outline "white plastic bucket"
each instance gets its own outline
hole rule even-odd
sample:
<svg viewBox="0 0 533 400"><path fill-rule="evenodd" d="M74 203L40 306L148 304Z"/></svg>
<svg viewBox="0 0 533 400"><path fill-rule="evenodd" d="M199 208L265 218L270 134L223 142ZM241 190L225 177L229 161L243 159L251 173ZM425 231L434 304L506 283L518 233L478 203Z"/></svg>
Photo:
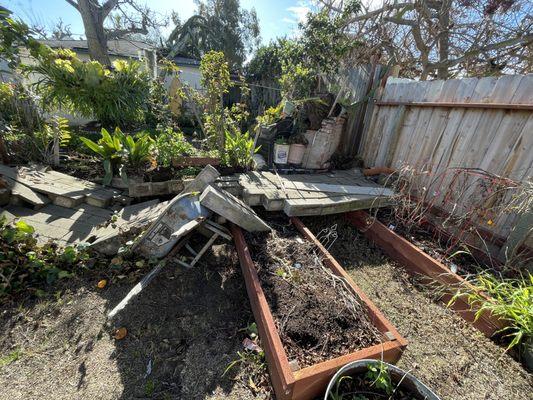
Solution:
<svg viewBox="0 0 533 400"><path fill-rule="evenodd" d="M287 164L289 155L290 145L286 144L275 144L274 147L274 163L279 164Z"/></svg>

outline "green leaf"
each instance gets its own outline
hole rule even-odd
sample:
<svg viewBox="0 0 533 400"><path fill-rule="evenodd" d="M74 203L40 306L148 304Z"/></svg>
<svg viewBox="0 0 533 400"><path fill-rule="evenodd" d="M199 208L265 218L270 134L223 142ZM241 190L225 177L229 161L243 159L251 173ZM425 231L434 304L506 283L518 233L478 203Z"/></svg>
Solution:
<svg viewBox="0 0 533 400"><path fill-rule="evenodd" d="M105 175L102 182L105 186L109 185L111 183L113 176L112 165L110 160L107 159L103 161L104 171L105 169Z"/></svg>
<svg viewBox="0 0 533 400"><path fill-rule="evenodd" d="M80 136L80 140L90 149L98 154L102 156L104 156L104 151L102 147L90 139L89 138L81 137Z"/></svg>
<svg viewBox="0 0 533 400"><path fill-rule="evenodd" d="M33 234L35 231L33 227L29 225L24 221L23 220L19 220L19 221L15 223L16 228L21 232L28 234Z"/></svg>

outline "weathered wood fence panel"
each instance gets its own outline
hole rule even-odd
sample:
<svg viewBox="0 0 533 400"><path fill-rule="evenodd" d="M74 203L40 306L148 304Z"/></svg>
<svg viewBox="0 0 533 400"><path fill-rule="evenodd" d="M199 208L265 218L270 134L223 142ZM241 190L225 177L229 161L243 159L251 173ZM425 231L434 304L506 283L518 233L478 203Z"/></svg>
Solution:
<svg viewBox="0 0 533 400"><path fill-rule="evenodd" d="M357 154L357 150L368 126L374 105L373 99L377 89L387 69L383 66L374 64L367 64L354 67L344 68L339 71L336 75L324 78L328 91L336 94L337 98L337 102L347 109L348 113L348 117L344 129L339 146L339 151L344 155L351 158Z"/></svg>
<svg viewBox="0 0 533 400"><path fill-rule="evenodd" d="M277 82L268 80L262 80L264 81L250 82L250 97L249 101L250 107L250 111L254 117L261 114L267 109L278 105L281 101L281 90Z"/></svg>
<svg viewBox="0 0 533 400"><path fill-rule="evenodd" d="M509 76L417 82L400 79L389 79L379 99L374 106L368 131L362 140L359 152L368 166L386 166L398 169L407 166L420 171L428 171L422 186L433 196L437 197L443 207L451 207L445 200L445 192L454 178L452 173L437 180L435 177L447 170L455 168L479 168L499 176L521 181L530 179L533 175L533 74L522 76ZM506 237L515 223L516 216L512 214L497 215L489 228L495 234ZM470 184L453 207L468 208L470 200L479 188L479 184ZM494 109L477 106L470 108L462 107L461 103L474 103L493 104ZM409 105L413 103L457 103L444 106ZM529 105L524 107L517 107L512 105Z"/></svg>

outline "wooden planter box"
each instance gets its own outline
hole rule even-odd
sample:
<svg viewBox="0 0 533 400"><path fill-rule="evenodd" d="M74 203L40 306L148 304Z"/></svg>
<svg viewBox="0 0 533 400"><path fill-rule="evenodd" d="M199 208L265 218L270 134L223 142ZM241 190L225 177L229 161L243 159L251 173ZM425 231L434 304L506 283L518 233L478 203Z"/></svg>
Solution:
<svg viewBox="0 0 533 400"><path fill-rule="evenodd" d="M382 343L301 369L293 371L290 365L268 304L242 232L236 225L232 225L232 233L235 241L246 286L252 309L258 328L262 346L264 348L272 383L278 400L310 400L323 394L331 378L337 370L346 364L353 361L366 358L383 359L389 362L394 362L398 360L407 342L354 282L351 278L299 219L294 217L290 220L296 226L303 236L314 243L322 254L324 265L329 268L335 274L344 278L348 284L359 297L366 306L370 318L373 323L384 336Z"/></svg>
<svg viewBox="0 0 533 400"><path fill-rule="evenodd" d="M183 190L184 186L184 182L181 180L167 180L169 181L157 182L134 182L129 184L128 189L128 195L131 197L137 197L158 196L174 194L179 194Z"/></svg>
<svg viewBox="0 0 533 400"><path fill-rule="evenodd" d="M443 284L450 289L449 293L444 293L440 299L447 304L457 288L470 289L475 290L472 285L460 276L452 272L447 267L424 252L410 242L389 229L382 223L372 218L364 211L354 211L345 214L348 220L360 230L367 237L377 244L387 255L405 267L410 274L424 277L428 284ZM506 326L505 322L488 312L482 313L479 318L475 320L475 314L478 308L471 306L464 297L459 297L452 307L462 318L473 324L476 328L489 337Z"/></svg>
<svg viewBox="0 0 533 400"><path fill-rule="evenodd" d="M213 157L180 157L180 158L172 160L172 165L178 168L194 166L208 166L206 165L216 166L220 165L220 159Z"/></svg>

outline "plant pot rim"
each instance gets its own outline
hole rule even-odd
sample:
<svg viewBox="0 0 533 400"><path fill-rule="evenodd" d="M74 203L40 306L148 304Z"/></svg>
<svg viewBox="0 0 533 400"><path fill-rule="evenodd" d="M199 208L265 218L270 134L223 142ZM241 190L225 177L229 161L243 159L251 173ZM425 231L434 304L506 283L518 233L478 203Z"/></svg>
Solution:
<svg viewBox="0 0 533 400"><path fill-rule="evenodd" d="M328 397L336 382L341 376L350 375L349 372L353 371L357 373L359 369L365 368L372 364L376 364L381 362L387 366L388 371L397 376L401 377L400 382L406 381L408 383L416 390L428 400L441 400L433 391L420 381L413 375L396 366L386 362L374 359L362 359L347 364L337 371L330 381L324 396L324 400L329 400Z"/></svg>

